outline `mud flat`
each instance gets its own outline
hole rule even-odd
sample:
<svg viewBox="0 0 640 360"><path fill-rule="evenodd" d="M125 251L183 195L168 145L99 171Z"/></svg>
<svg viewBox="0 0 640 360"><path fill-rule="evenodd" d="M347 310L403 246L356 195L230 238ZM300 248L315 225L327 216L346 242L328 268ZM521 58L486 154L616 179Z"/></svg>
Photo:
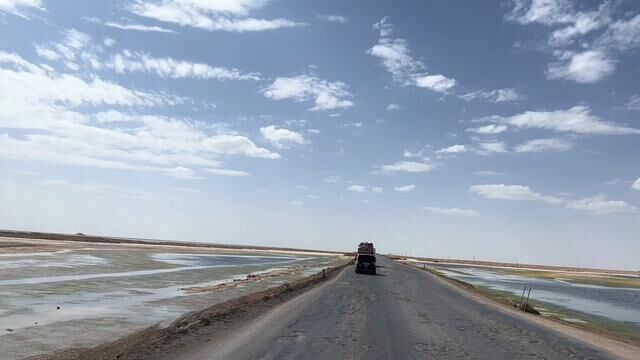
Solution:
<svg viewBox="0 0 640 360"><path fill-rule="evenodd" d="M115 340L125 335L157 323L164 327L184 313L198 310L242 296L296 281L345 261L346 257L332 253L289 250L220 248L164 244L91 242L13 238L0 238L0 347L0 359L17 359L71 347L89 347Z"/></svg>
<svg viewBox="0 0 640 360"><path fill-rule="evenodd" d="M249 293L211 306L205 309L184 314L166 326L156 324L132 333L112 342L107 342L91 348L86 347L70 348L31 357L28 360L71 360L84 359L99 360L168 358L189 348L211 340L211 336L220 332L225 332L251 321L270 309L298 295L310 286L329 280L335 276L347 265L352 262L351 259L344 258L332 265L314 274L289 282L262 290Z"/></svg>

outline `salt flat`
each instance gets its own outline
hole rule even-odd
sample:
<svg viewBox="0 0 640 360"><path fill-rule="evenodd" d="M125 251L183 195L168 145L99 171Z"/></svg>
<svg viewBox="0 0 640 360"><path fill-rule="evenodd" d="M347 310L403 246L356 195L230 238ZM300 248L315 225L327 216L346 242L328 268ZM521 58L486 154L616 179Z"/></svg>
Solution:
<svg viewBox="0 0 640 360"><path fill-rule="evenodd" d="M73 346L89 346L115 339L130 332L157 322L169 322L185 312L203 308L237 296L298 278L329 265L337 257L294 253L281 254L268 251L221 250L171 246L127 245L8 239L0 239L0 330L0 359L12 359Z"/></svg>

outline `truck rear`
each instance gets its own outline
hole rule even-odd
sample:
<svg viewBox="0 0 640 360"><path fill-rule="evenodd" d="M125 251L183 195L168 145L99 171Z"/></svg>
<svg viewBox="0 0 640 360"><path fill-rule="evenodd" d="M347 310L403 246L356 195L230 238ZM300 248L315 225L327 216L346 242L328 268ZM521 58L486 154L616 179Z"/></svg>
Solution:
<svg viewBox="0 0 640 360"><path fill-rule="evenodd" d="M367 254L358 254L356 258L356 262L355 271L356 273L360 273L376 275L376 262L375 255Z"/></svg>

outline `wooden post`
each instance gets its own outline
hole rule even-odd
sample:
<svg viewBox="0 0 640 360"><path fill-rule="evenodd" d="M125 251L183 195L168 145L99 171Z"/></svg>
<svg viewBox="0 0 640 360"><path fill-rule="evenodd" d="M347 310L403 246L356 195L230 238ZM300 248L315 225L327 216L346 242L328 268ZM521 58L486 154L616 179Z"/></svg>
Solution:
<svg viewBox="0 0 640 360"><path fill-rule="evenodd" d="M325 279L326 279L326 276L325 269L322 269L322 278Z"/></svg>
<svg viewBox="0 0 640 360"><path fill-rule="evenodd" d="M532 288L530 287L528 292L527 297L525 309L527 309L529 305L528 305L529 303L529 299Z"/></svg>
<svg viewBox="0 0 640 360"><path fill-rule="evenodd" d="M521 296L520 307L520 309L524 311L523 308L524 300L524 296L526 289L526 285L524 285L523 290L523 292Z"/></svg>

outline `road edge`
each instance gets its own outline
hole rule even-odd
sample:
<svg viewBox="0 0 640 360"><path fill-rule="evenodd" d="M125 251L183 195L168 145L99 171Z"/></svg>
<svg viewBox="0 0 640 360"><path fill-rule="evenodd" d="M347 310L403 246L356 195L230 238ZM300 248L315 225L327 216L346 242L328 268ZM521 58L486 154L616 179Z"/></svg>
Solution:
<svg viewBox="0 0 640 360"><path fill-rule="evenodd" d="M535 324L584 344L594 347L618 358L632 360L640 359L640 347L599 334L565 324L548 317L530 314L517 310L475 290L466 283L413 266L400 261L389 259L395 262L408 267L422 274L427 274L435 278L437 281L464 296L482 304L489 306L503 313Z"/></svg>

